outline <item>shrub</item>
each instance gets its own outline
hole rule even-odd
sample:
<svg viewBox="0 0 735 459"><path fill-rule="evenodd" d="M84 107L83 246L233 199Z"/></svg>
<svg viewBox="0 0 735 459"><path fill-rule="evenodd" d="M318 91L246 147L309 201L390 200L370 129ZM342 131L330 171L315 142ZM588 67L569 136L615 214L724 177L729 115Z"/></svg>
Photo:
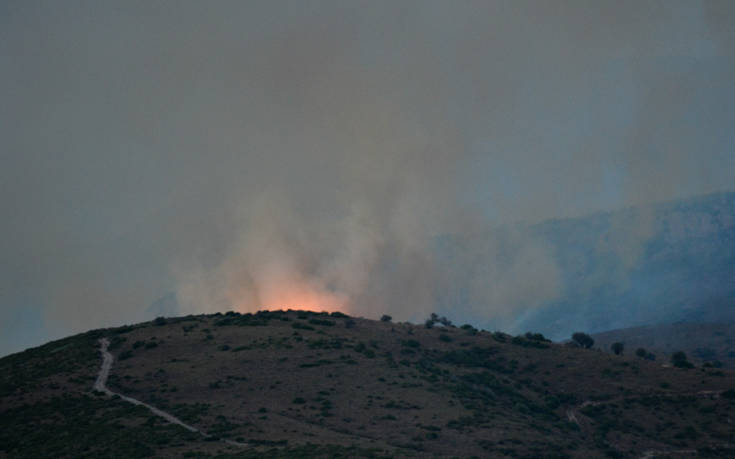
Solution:
<svg viewBox="0 0 735 459"><path fill-rule="evenodd" d="M680 368L684 368L686 369L693 368L693 364L691 364L688 360L686 355L683 351L679 351L672 354L671 358L671 362L675 367Z"/></svg>
<svg viewBox="0 0 735 459"><path fill-rule="evenodd" d="M350 329L355 327L356 326L356 322L355 321L351 319L347 319L345 322L345 328L346 328Z"/></svg>
<svg viewBox="0 0 735 459"><path fill-rule="evenodd" d="M444 316L439 316L435 313L431 313L430 317L425 321L425 328L433 328L434 324L439 323L447 327L452 326L452 322Z"/></svg>
<svg viewBox="0 0 735 459"><path fill-rule="evenodd" d="M439 339L441 341L446 342L450 342L453 340L448 335L444 334L440 334Z"/></svg>
<svg viewBox="0 0 735 459"><path fill-rule="evenodd" d="M581 347L587 349L591 348L594 344L594 339L589 335L585 333L581 332L575 332L572 336L572 340L576 343Z"/></svg>
<svg viewBox="0 0 735 459"><path fill-rule="evenodd" d="M546 342L550 342L552 341L546 338L545 338L543 334L539 333L535 333L527 332L525 335L526 339L535 341Z"/></svg>
<svg viewBox="0 0 735 459"><path fill-rule="evenodd" d="M309 324L324 326L334 326L335 322L330 320L324 319L319 319L313 318L309 320Z"/></svg>
<svg viewBox="0 0 735 459"><path fill-rule="evenodd" d="M153 322L154 325L158 326L162 326L166 324L167 322L165 318L163 317L156 317Z"/></svg>
<svg viewBox="0 0 735 459"><path fill-rule="evenodd" d="M346 318L350 317L348 315L338 311L335 311L330 314L331 317L338 318Z"/></svg>
<svg viewBox="0 0 735 459"><path fill-rule="evenodd" d="M535 339L529 339L523 336L519 335L512 338L511 343L515 345L526 347L545 348L549 348L549 345L544 341L539 341Z"/></svg>
<svg viewBox="0 0 735 459"><path fill-rule="evenodd" d="M639 358L646 358L647 356L647 351L643 348L638 348L635 353Z"/></svg>
<svg viewBox="0 0 735 459"><path fill-rule="evenodd" d="M621 355L623 352L624 348L624 344L621 342L616 342L611 345L611 350L617 355Z"/></svg>
<svg viewBox="0 0 735 459"><path fill-rule="evenodd" d="M495 341L504 343L508 341L507 340L506 335L501 332L497 331L492 334L492 337Z"/></svg>
<svg viewBox="0 0 735 459"><path fill-rule="evenodd" d="M307 401L303 398L301 397L297 397L293 399L292 403L297 404L305 404L306 402Z"/></svg>
<svg viewBox="0 0 735 459"><path fill-rule="evenodd" d="M380 320L383 322L391 322L392 318L390 315L385 314L381 316Z"/></svg>
<svg viewBox="0 0 735 459"><path fill-rule="evenodd" d="M125 360L132 357L133 355L132 351L130 350L126 350L119 355L118 359L121 360Z"/></svg>
<svg viewBox="0 0 735 459"><path fill-rule="evenodd" d="M418 341L411 339L407 340L402 340L401 343L403 346L412 348L416 348L420 347L420 343Z"/></svg>

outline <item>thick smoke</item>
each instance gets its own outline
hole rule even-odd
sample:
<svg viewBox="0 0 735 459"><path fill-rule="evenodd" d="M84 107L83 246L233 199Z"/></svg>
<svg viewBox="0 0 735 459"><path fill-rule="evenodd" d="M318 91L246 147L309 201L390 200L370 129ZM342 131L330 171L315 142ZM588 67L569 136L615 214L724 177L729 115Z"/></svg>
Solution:
<svg viewBox="0 0 735 459"><path fill-rule="evenodd" d="M460 281L470 286L445 314L477 321L496 319L501 324L560 295L563 282L552 250L524 224L699 194L730 187L735 170L734 112L733 2L398 2L127 3L83 2L52 4L6 1L0 8L0 81L4 96L0 116L2 247L0 323L21 316L35 324L15 332L2 326L0 353L31 343L26 336L51 336L143 319L148 304L174 290L182 313L289 307L340 309L374 318L387 311L399 320L419 320L443 305L436 301ZM643 215L619 237L599 243L620 253L622 271L633 265L655 224ZM441 257L442 238L448 235L464 244L451 261Z"/></svg>

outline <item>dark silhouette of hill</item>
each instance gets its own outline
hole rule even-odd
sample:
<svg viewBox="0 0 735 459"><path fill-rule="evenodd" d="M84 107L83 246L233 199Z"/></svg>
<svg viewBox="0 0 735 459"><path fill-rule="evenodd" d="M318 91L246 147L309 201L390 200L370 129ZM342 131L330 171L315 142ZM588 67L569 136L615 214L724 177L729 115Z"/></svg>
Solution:
<svg viewBox="0 0 735 459"><path fill-rule="evenodd" d="M141 324L87 332L0 359L0 457L519 457L673 457L694 452L704 457L733 457L735 373L711 368L663 368L660 363L552 343L537 334L516 336L438 324L433 327L299 311L276 311L242 315L234 313L161 319ZM113 361L104 387L116 396L92 390L102 366L101 343L106 338ZM199 433L172 423L129 400L139 400L178 419Z"/></svg>

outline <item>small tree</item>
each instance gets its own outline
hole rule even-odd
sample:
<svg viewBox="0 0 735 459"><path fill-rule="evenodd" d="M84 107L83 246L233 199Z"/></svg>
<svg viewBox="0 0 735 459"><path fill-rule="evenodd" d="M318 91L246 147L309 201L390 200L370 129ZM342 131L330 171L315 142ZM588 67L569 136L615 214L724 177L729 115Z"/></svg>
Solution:
<svg viewBox="0 0 735 459"><path fill-rule="evenodd" d="M572 340L576 343L581 347L587 349L591 348L594 344L594 339L589 335L585 333L579 332L575 332L572 336Z"/></svg>
<svg viewBox="0 0 735 459"><path fill-rule="evenodd" d="M611 345L611 347L612 351L617 355L621 355L623 352L624 348L624 344L621 342L616 342Z"/></svg>
<svg viewBox="0 0 735 459"><path fill-rule="evenodd" d="M637 357L642 358L646 358L647 356L647 351L643 348L638 348L635 353Z"/></svg>
<svg viewBox="0 0 735 459"><path fill-rule="evenodd" d="M431 313L430 317L425 321L425 328L432 328L437 323L438 323L446 327L452 326L452 322L444 316L439 316L435 313Z"/></svg>
<svg viewBox="0 0 735 459"><path fill-rule="evenodd" d="M380 320L383 322L391 322L392 318L390 315L384 314L381 318Z"/></svg>
<svg viewBox="0 0 735 459"><path fill-rule="evenodd" d="M527 332L525 335L526 339L535 341L546 342L551 342L550 340L546 338L543 334L539 333L537 333Z"/></svg>
<svg viewBox="0 0 735 459"><path fill-rule="evenodd" d="M686 355L683 351L679 351L672 354L671 359L672 364L676 367L681 368L693 368L693 364L691 364L688 360Z"/></svg>

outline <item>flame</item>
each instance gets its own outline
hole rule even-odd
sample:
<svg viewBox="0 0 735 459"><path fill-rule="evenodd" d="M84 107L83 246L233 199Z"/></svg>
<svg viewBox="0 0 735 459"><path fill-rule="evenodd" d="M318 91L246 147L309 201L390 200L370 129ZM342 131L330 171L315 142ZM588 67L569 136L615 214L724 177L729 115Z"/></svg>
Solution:
<svg viewBox="0 0 735 459"><path fill-rule="evenodd" d="M348 303L346 297L317 286L306 283L291 283L291 284L276 286L270 286L261 292L262 307L266 309L287 309L306 310L318 312L325 311L329 312L342 311L346 310Z"/></svg>
<svg viewBox="0 0 735 459"><path fill-rule="evenodd" d="M340 311L346 313L349 308L348 296L331 291L317 282L291 278L277 281L270 279L257 285L257 294L253 296L253 290L246 288L230 289L230 301L236 311L243 312L253 312L259 310L305 310L317 312L325 311L330 312Z"/></svg>

